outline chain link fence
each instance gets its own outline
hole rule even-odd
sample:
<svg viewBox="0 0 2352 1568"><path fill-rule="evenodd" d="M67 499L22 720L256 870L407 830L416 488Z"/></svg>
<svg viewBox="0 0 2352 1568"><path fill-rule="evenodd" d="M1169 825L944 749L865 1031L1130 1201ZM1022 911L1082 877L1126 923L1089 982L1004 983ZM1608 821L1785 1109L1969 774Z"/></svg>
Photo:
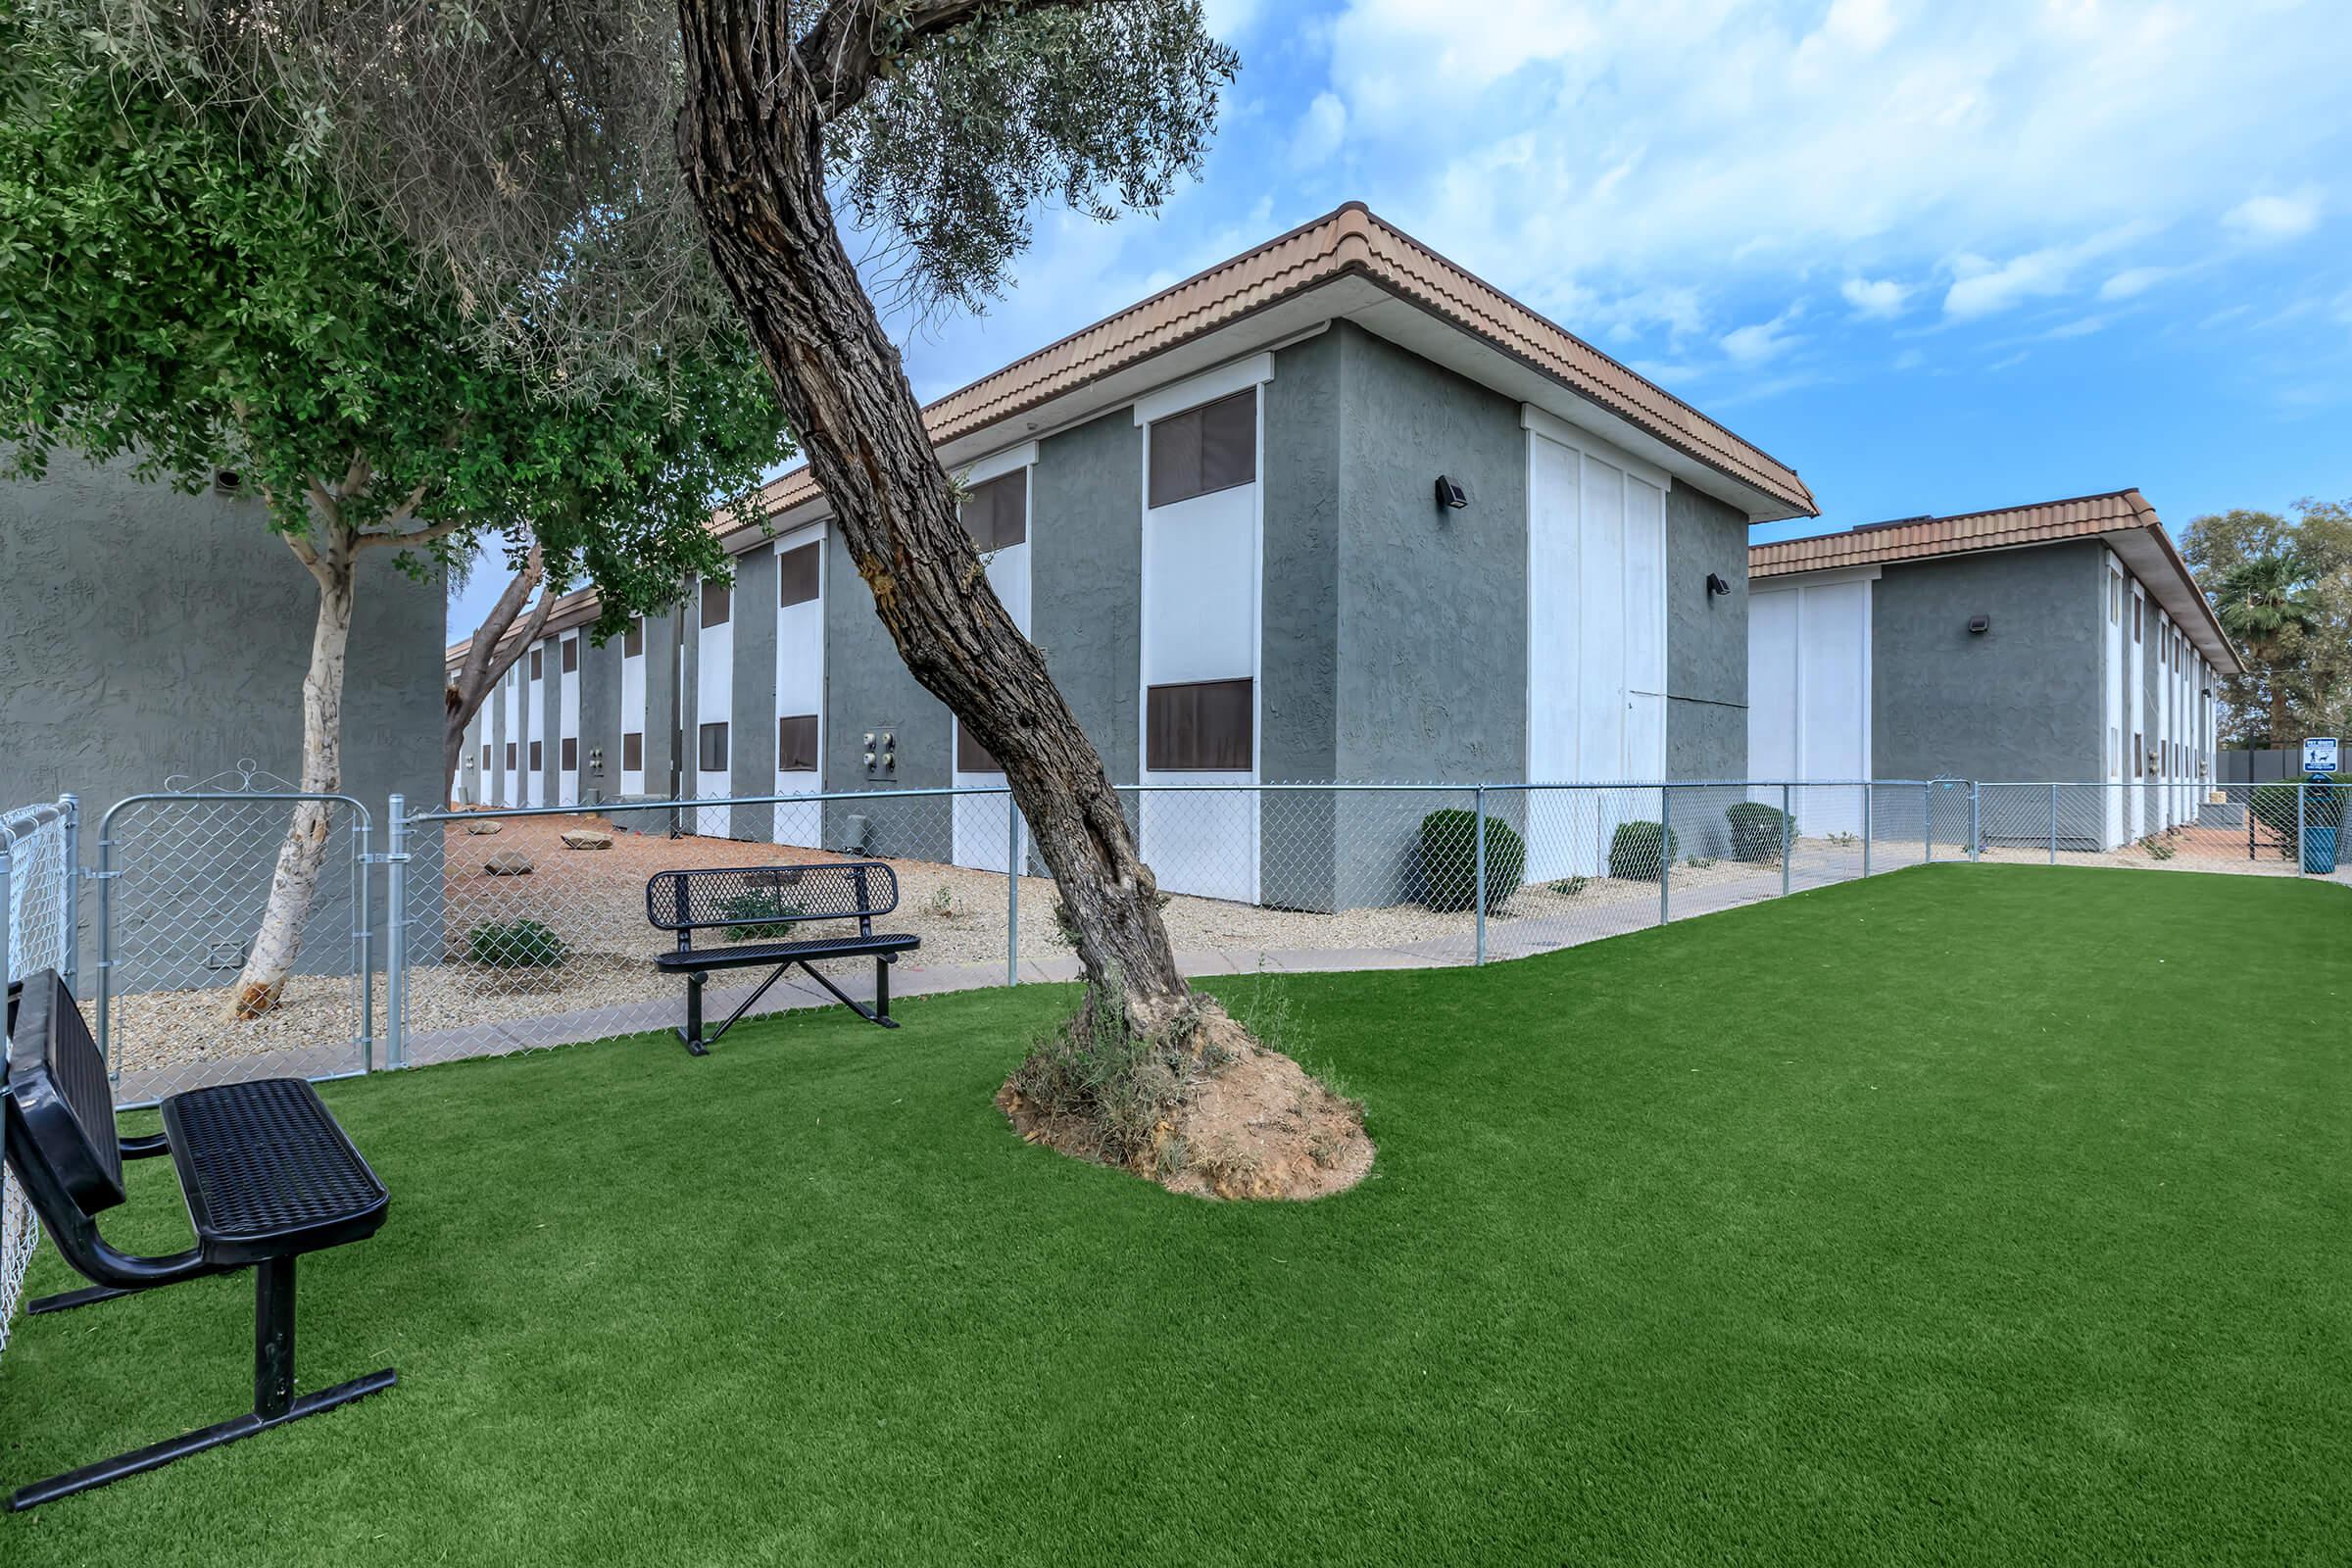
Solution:
<svg viewBox="0 0 2352 1568"><path fill-rule="evenodd" d="M75 864L78 824L76 806L70 796L54 804L0 812L0 994L10 983L35 971L54 968L71 977L76 966ZM5 1349L26 1268L38 1240L38 1223L12 1168L0 1174L0 1351Z"/></svg>
<svg viewBox="0 0 2352 1568"><path fill-rule="evenodd" d="M1992 861L2107 866L2348 879L2342 833L2352 785L2279 782L2214 784L2166 781L2146 783L1981 783L1980 858Z"/></svg>

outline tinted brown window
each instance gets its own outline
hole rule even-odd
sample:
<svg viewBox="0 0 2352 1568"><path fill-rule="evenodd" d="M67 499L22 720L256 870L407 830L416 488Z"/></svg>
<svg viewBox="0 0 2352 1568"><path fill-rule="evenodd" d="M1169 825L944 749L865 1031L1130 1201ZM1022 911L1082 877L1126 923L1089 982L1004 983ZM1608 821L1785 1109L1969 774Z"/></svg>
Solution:
<svg viewBox="0 0 2352 1568"><path fill-rule="evenodd" d="M577 738L567 737L561 741L561 768L566 772L576 770L578 766Z"/></svg>
<svg viewBox="0 0 2352 1568"><path fill-rule="evenodd" d="M705 583L703 590L700 625L706 629L728 623L731 611L731 588L727 583Z"/></svg>
<svg viewBox="0 0 2352 1568"><path fill-rule="evenodd" d="M1249 678L1152 687L1149 691L1147 724L1147 767L1156 771L1246 771L1252 766L1252 683Z"/></svg>
<svg viewBox="0 0 2352 1568"><path fill-rule="evenodd" d="M529 770L533 772L543 771L543 742L536 740L529 742L528 759Z"/></svg>
<svg viewBox="0 0 2352 1568"><path fill-rule="evenodd" d="M778 723L778 770L786 772L813 772L817 770L818 720L815 714L779 717Z"/></svg>
<svg viewBox="0 0 2352 1568"><path fill-rule="evenodd" d="M1026 467L970 488L960 515L976 549L984 553L1022 544L1026 538Z"/></svg>
<svg viewBox="0 0 2352 1568"><path fill-rule="evenodd" d="M2145 753L2143 732L2133 732L2133 778L2144 777Z"/></svg>
<svg viewBox="0 0 2352 1568"><path fill-rule="evenodd" d="M698 768L705 772L724 772L728 765L728 725L721 722L701 724L699 736Z"/></svg>
<svg viewBox="0 0 2352 1568"><path fill-rule="evenodd" d="M789 606L814 601L819 597L820 568L819 564L819 545L811 543L781 554L778 559L779 606Z"/></svg>
<svg viewBox="0 0 2352 1568"><path fill-rule="evenodd" d="M641 616L631 621L624 635L624 657L641 657L644 652L644 622Z"/></svg>
<svg viewBox="0 0 2352 1568"><path fill-rule="evenodd" d="M643 746L644 738L642 732L625 732L622 738L622 767L627 770L641 771L643 767Z"/></svg>
<svg viewBox="0 0 2352 1568"><path fill-rule="evenodd" d="M487 772L491 766L491 747L485 743L479 747L479 765L482 771Z"/></svg>
<svg viewBox="0 0 2352 1568"><path fill-rule="evenodd" d="M505 747L505 766L510 772L516 767L517 751L516 742L508 742Z"/></svg>
<svg viewBox="0 0 2352 1568"><path fill-rule="evenodd" d="M956 726L956 740L955 765L956 771L964 773L981 773L1002 774L1003 767L964 724L958 722Z"/></svg>
<svg viewBox="0 0 2352 1568"><path fill-rule="evenodd" d="M2144 599L2135 596L2133 600L2132 631L2134 644L2142 641L2142 624L2144 616Z"/></svg>
<svg viewBox="0 0 2352 1568"><path fill-rule="evenodd" d="M541 679L543 674L543 649L535 647L530 651L529 669L529 678L534 681Z"/></svg>
<svg viewBox="0 0 2352 1568"><path fill-rule="evenodd" d="M575 672L578 667L578 638L565 639L561 644L561 671L565 672Z"/></svg>
<svg viewBox="0 0 2352 1568"><path fill-rule="evenodd" d="M1152 423L1150 434L1149 505L1158 508L1196 496L1250 483L1254 479L1256 392L1251 389Z"/></svg>

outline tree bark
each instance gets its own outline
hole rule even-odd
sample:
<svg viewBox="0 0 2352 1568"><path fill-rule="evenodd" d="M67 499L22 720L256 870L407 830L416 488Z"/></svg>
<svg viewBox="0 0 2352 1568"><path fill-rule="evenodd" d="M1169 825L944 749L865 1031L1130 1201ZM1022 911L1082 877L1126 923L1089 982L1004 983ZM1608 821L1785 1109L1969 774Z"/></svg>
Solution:
<svg viewBox="0 0 2352 1568"><path fill-rule="evenodd" d="M460 767L466 730L493 688L545 626L556 595L552 586L546 585L543 551L534 541L524 566L516 573L471 637L467 656L445 689L446 713L443 777L446 789ZM507 642L507 635L534 589L539 589L537 601L519 635Z"/></svg>
<svg viewBox="0 0 2352 1568"><path fill-rule="evenodd" d="M681 171L703 216L714 264L733 295L880 617L916 681L943 701L996 758L1070 915L1087 980L1101 995L1118 998L1129 1027L1155 1039L1182 1032L1195 1013L1160 917L1154 877L1141 859L1104 768L1033 646L1005 612L961 523L909 385L845 247L826 196L822 146L826 108L856 101L864 80L843 78L839 49L822 93L795 51L785 14L762 0L679 0L687 84L677 134ZM950 22L972 8L944 3L924 9ZM874 8L846 2L834 10L854 20Z"/></svg>
<svg viewBox="0 0 2352 1568"><path fill-rule="evenodd" d="M318 583L319 596L311 656L302 688L303 731L300 790L322 795L340 790L340 723L350 633L353 620L359 535L338 521L323 522L324 549L289 540ZM230 994L230 1015L237 1020L256 1019L277 1006L296 960L324 861L331 825L331 802L298 802L274 866L269 901L245 964Z"/></svg>

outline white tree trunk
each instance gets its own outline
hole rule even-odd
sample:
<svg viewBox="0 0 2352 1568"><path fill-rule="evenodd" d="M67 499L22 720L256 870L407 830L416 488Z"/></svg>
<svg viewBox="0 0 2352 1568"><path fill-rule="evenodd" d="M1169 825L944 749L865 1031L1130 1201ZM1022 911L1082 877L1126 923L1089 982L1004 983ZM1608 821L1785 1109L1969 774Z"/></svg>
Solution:
<svg viewBox="0 0 2352 1568"><path fill-rule="evenodd" d="M356 537L338 522L327 522L325 550L296 547L318 585L319 597L310 662L303 683L303 743L300 787L304 793L333 793L341 788L340 755L342 704L355 594ZM230 1016L238 1021L259 1018L277 1005L297 958L325 859L331 826L330 802L299 802L276 859L268 904L243 970L231 992Z"/></svg>

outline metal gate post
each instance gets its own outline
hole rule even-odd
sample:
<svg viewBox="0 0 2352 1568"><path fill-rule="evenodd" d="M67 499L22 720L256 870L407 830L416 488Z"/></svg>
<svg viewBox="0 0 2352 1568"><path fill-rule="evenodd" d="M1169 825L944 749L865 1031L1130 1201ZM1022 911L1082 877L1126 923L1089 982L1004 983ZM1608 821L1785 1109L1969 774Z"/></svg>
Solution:
<svg viewBox="0 0 2352 1568"><path fill-rule="evenodd" d="M1862 875L1867 878L1872 872L1872 844L1874 825L1873 816L1875 789L1872 783L1865 781L1863 785L1864 798L1863 808Z"/></svg>
<svg viewBox="0 0 2352 1568"><path fill-rule="evenodd" d="M1671 786L1661 783L1660 834L1658 874L1660 885L1660 925L1670 922L1670 878L1672 856L1672 832L1670 822Z"/></svg>
<svg viewBox="0 0 2352 1568"><path fill-rule="evenodd" d="M60 796L59 803L64 809L63 844L66 906L63 911L64 929L62 934L63 956L62 974L72 994L78 996L78 899L81 879L79 865L79 803L77 794L67 793ZM5 991L5 981L0 979L0 993Z"/></svg>
<svg viewBox="0 0 2352 1568"><path fill-rule="evenodd" d="M1008 791L1006 799L1008 811L1007 881L1006 885L1007 914L1006 986L1017 985L1018 881L1021 817Z"/></svg>
<svg viewBox="0 0 2352 1568"><path fill-rule="evenodd" d="M1971 800L1969 858L1973 862L1981 860L1982 833L1981 801L1981 781L1971 780Z"/></svg>
<svg viewBox="0 0 2352 1568"><path fill-rule="evenodd" d="M2050 806L2048 845L2049 864L2054 866L2057 862L2060 785L2054 782L2050 786Z"/></svg>
<svg viewBox="0 0 2352 1568"><path fill-rule="evenodd" d="M1923 785L1923 863L1932 863L1934 839L1933 830L1933 801L1935 785L1931 782Z"/></svg>
<svg viewBox="0 0 2352 1568"><path fill-rule="evenodd" d="M12 900L11 863L11 840L0 836L0 998L4 998L12 976L12 954L15 938L14 904Z"/></svg>
<svg viewBox="0 0 2352 1568"><path fill-rule="evenodd" d="M405 1019L407 950L407 897L408 826L405 797L397 792L389 795L386 842L386 931L385 954L387 1013L386 1066L399 1069L407 1065Z"/></svg>
<svg viewBox="0 0 2352 1568"><path fill-rule="evenodd" d="M1786 898L1790 892L1790 862L1793 826L1790 812L1792 804L1791 785L1784 781L1782 792L1781 895Z"/></svg>
<svg viewBox="0 0 2352 1568"><path fill-rule="evenodd" d="M353 920L354 964L360 987L360 1003L358 1042L363 1074L374 1071L372 927L371 825L364 813L353 813L355 883Z"/></svg>
<svg viewBox="0 0 2352 1568"><path fill-rule="evenodd" d="M111 1077L118 1071L111 1034L112 934L112 888L114 883L112 808L102 815L97 869L91 874L98 883L97 1043Z"/></svg>
<svg viewBox="0 0 2352 1568"><path fill-rule="evenodd" d="M1475 916L1474 965L1483 965L1486 959L1487 936L1487 867L1486 821L1484 802L1485 788L1483 784L1474 789L1474 885L1473 890Z"/></svg>
<svg viewBox="0 0 2352 1568"><path fill-rule="evenodd" d="M2304 844L2306 828L2306 797L2308 786L2298 781L2295 787L2297 791L2296 831L2291 856L2297 876L2301 877L2305 871Z"/></svg>

